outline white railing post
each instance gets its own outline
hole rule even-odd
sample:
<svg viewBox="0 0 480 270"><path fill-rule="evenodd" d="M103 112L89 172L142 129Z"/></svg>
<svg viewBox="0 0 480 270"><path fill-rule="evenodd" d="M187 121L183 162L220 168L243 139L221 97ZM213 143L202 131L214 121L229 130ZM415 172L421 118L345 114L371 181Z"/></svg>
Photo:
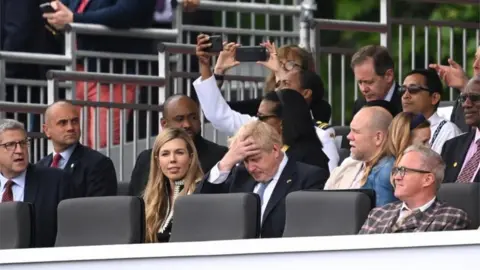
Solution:
<svg viewBox="0 0 480 270"><path fill-rule="evenodd" d="M300 22L299 37L299 46L309 51L312 51L310 37L310 33L313 21L313 13L317 8L315 0L303 0L301 4Z"/></svg>
<svg viewBox="0 0 480 270"><path fill-rule="evenodd" d="M391 0L380 0L380 23L386 25L388 30L384 33L380 33L380 37L381 45L384 46L390 50L392 49L391 44L391 24L390 20L391 14Z"/></svg>
<svg viewBox="0 0 480 270"><path fill-rule="evenodd" d="M75 30L72 27L65 32L65 56L69 57L71 59L71 63L65 67L66 72L67 71L75 71L76 69L76 58L77 42ZM66 99L74 100L75 99L76 91L75 83L71 82L68 82L71 84L71 88L66 90Z"/></svg>
<svg viewBox="0 0 480 270"><path fill-rule="evenodd" d="M48 105L52 104L56 101L57 97L58 85L57 81L54 79L48 79L47 82L47 103ZM49 139L47 148L48 152L46 153L52 153L53 151L53 145L51 141Z"/></svg>
<svg viewBox="0 0 480 270"><path fill-rule="evenodd" d="M5 101L6 99L6 85L5 81L6 77L6 63L4 59L0 59L0 101ZM0 111L0 118L6 118L6 113Z"/></svg>

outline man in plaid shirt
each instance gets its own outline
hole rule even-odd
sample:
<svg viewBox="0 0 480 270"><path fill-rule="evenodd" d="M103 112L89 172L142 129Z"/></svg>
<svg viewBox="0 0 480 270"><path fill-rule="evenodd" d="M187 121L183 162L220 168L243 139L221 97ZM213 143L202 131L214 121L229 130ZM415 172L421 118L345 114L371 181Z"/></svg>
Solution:
<svg viewBox="0 0 480 270"><path fill-rule="evenodd" d="M392 168L392 180L395 187L395 196L401 201L388 204L382 207L376 208L371 211L367 220L362 227L359 234L393 233L408 232L443 231L446 230L460 230L469 229L470 222L465 211L447 205L436 199L436 193L443 180L444 176L445 165L440 155L424 145L414 145L407 148L397 167Z"/></svg>

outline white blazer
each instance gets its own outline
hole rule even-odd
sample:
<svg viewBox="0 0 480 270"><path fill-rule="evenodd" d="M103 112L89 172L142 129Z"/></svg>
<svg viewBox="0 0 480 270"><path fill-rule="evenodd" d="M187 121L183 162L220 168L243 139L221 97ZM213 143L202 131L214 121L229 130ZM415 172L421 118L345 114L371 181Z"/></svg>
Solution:
<svg viewBox="0 0 480 270"><path fill-rule="evenodd" d="M202 81L200 77L193 82L193 85L198 97L200 105L205 116L210 122L214 128L231 136L235 134L244 124L257 118L246 114L242 114L231 109L223 97L218 87L214 76ZM339 160L339 156L335 141L335 134L333 128L329 128L325 130L315 127L317 135L322 143L324 152L329 159L329 170L331 171L338 166Z"/></svg>

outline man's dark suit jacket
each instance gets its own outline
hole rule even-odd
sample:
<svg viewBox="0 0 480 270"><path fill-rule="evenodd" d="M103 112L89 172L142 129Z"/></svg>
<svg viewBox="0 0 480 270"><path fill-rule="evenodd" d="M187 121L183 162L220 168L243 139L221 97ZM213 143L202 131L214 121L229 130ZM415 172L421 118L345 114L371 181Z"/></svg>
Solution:
<svg viewBox="0 0 480 270"><path fill-rule="evenodd" d="M81 0L61 0L74 14L74 23L80 23L101 24L113 28L118 28L122 29L129 28L147 28L151 27L153 20L153 16L156 0L143 0L139 1L125 0L90 0L82 14L76 13ZM102 52L113 52L126 53L149 54L153 53L154 46L152 40L132 38L122 38L103 36L98 36L80 35L77 39L78 49L83 50ZM114 73L122 73L122 60L114 61ZM101 72L109 72L109 60L107 59L101 61ZM96 69L96 58L91 58L88 63L89 71L100 71ZM127 61L127 72L133 72L135 67L134 61Z"/></svg>
<svg viewBox="0 0 480 270"><path fill-rule="evenodd" d="M117 195L117 179L115 169L111 159L96 151L80 144L77 144L64 169L70 176L69 180L72 184L74 193L71 195L74 197L85 197L108 196L113 196ZM50 167L53 159L52 154L50 154L38 162L38 165L46 167Z"/></svg>
<svg viewBox="0 0 480 270"><path fill-rule="evenodd" d="M399 85L396 85L391 99L390 102L396 110L394 111L395 115L393 115L394 117L399 113L403 111L401 100L401 96L399 92ZM357 99L354 104L354 107L352 117L361 109L367 104L366 99L362 96Z"/></svg>
<svg viewBox="0 0 480 270"><path fill-rule="evenodd" d="M141 152L138 157L132 172L129 190L129 195L134 196L141 196L147 184L150 170L150 166L152 151L152 149L148 149ZM204 172L208 172L226 153L229 149L209 141L199 136L197 136L194 141L196 149L198 154L201 167Z"/></svg>
<svg viewBox="0 0 480 270"><path fill-rule="evenodd" d="M66 173L61 170L53 168L47 168L30 164L28 167L25 180L24 201L34 205L35 220L34 247L53 247L56 239L57 221L57 207L59 202L70 197L71 193L71 189L70 182Z"/></svg>
<svg viewBox="0 0 480 270"><path fill-rule="evenodd" d="M458 177L465 162L465 158L467 154L469 148L471 144L475 137L476 129L469 132L456 137L449 140L444 144L441 155L446 165L445 173L444 182L456 182L457 178ZM480 182L480 173L475 176L474 182Z"/></svg>
<svg viewBox="0 0 480 270"><path fill-rule="evenodd" d="M315 166L293 161L289 159L279 179L269 200L263 216L261 232L261 238L267 238L282 237L284 231L286 211L285 204L285 199L288 194L295 191L314 189L323 189L324 185L328 178L328 172ZM245 192L249 193L253 192L257 183L250 175L243 165L239 165L233 169L225 182L221 184L212 184L208 182L209 173L205 175L203 180L196 189L195 193L232 193Z"/></svg>

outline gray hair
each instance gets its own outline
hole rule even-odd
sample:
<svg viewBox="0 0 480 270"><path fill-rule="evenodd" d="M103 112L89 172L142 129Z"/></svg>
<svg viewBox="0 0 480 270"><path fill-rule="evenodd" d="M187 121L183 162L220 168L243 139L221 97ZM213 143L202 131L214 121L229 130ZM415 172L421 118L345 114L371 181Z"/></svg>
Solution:
<svg viewBox="0 0 480 270"><path fill-rule="evenodd" d="M415 152L420 154L422 159L421 164L421 169L428 171L433 173L435 178L437 189L439 189L444 179L444 173L446 166L441 156L436 152L429 147L422 144L416 144L410 146L404 151L404 155L410 152Z"/></svg>
<svg viewBox="0 0 480 270"><path fill-rule="evenodd" d="M464 92L469 93L469 92L473 92L473 87L477 85L480 89L480 76L474 76L474 77L470 79L465 87Z"/></svg>
<svg viewBox="0 0 480 270"><path fill-rule="evenodd" d="M2 135L5 131L10 130L20 130L26 132L24 126L24 124L16 120L10 119L0 119L0 135Z"/></svg>

